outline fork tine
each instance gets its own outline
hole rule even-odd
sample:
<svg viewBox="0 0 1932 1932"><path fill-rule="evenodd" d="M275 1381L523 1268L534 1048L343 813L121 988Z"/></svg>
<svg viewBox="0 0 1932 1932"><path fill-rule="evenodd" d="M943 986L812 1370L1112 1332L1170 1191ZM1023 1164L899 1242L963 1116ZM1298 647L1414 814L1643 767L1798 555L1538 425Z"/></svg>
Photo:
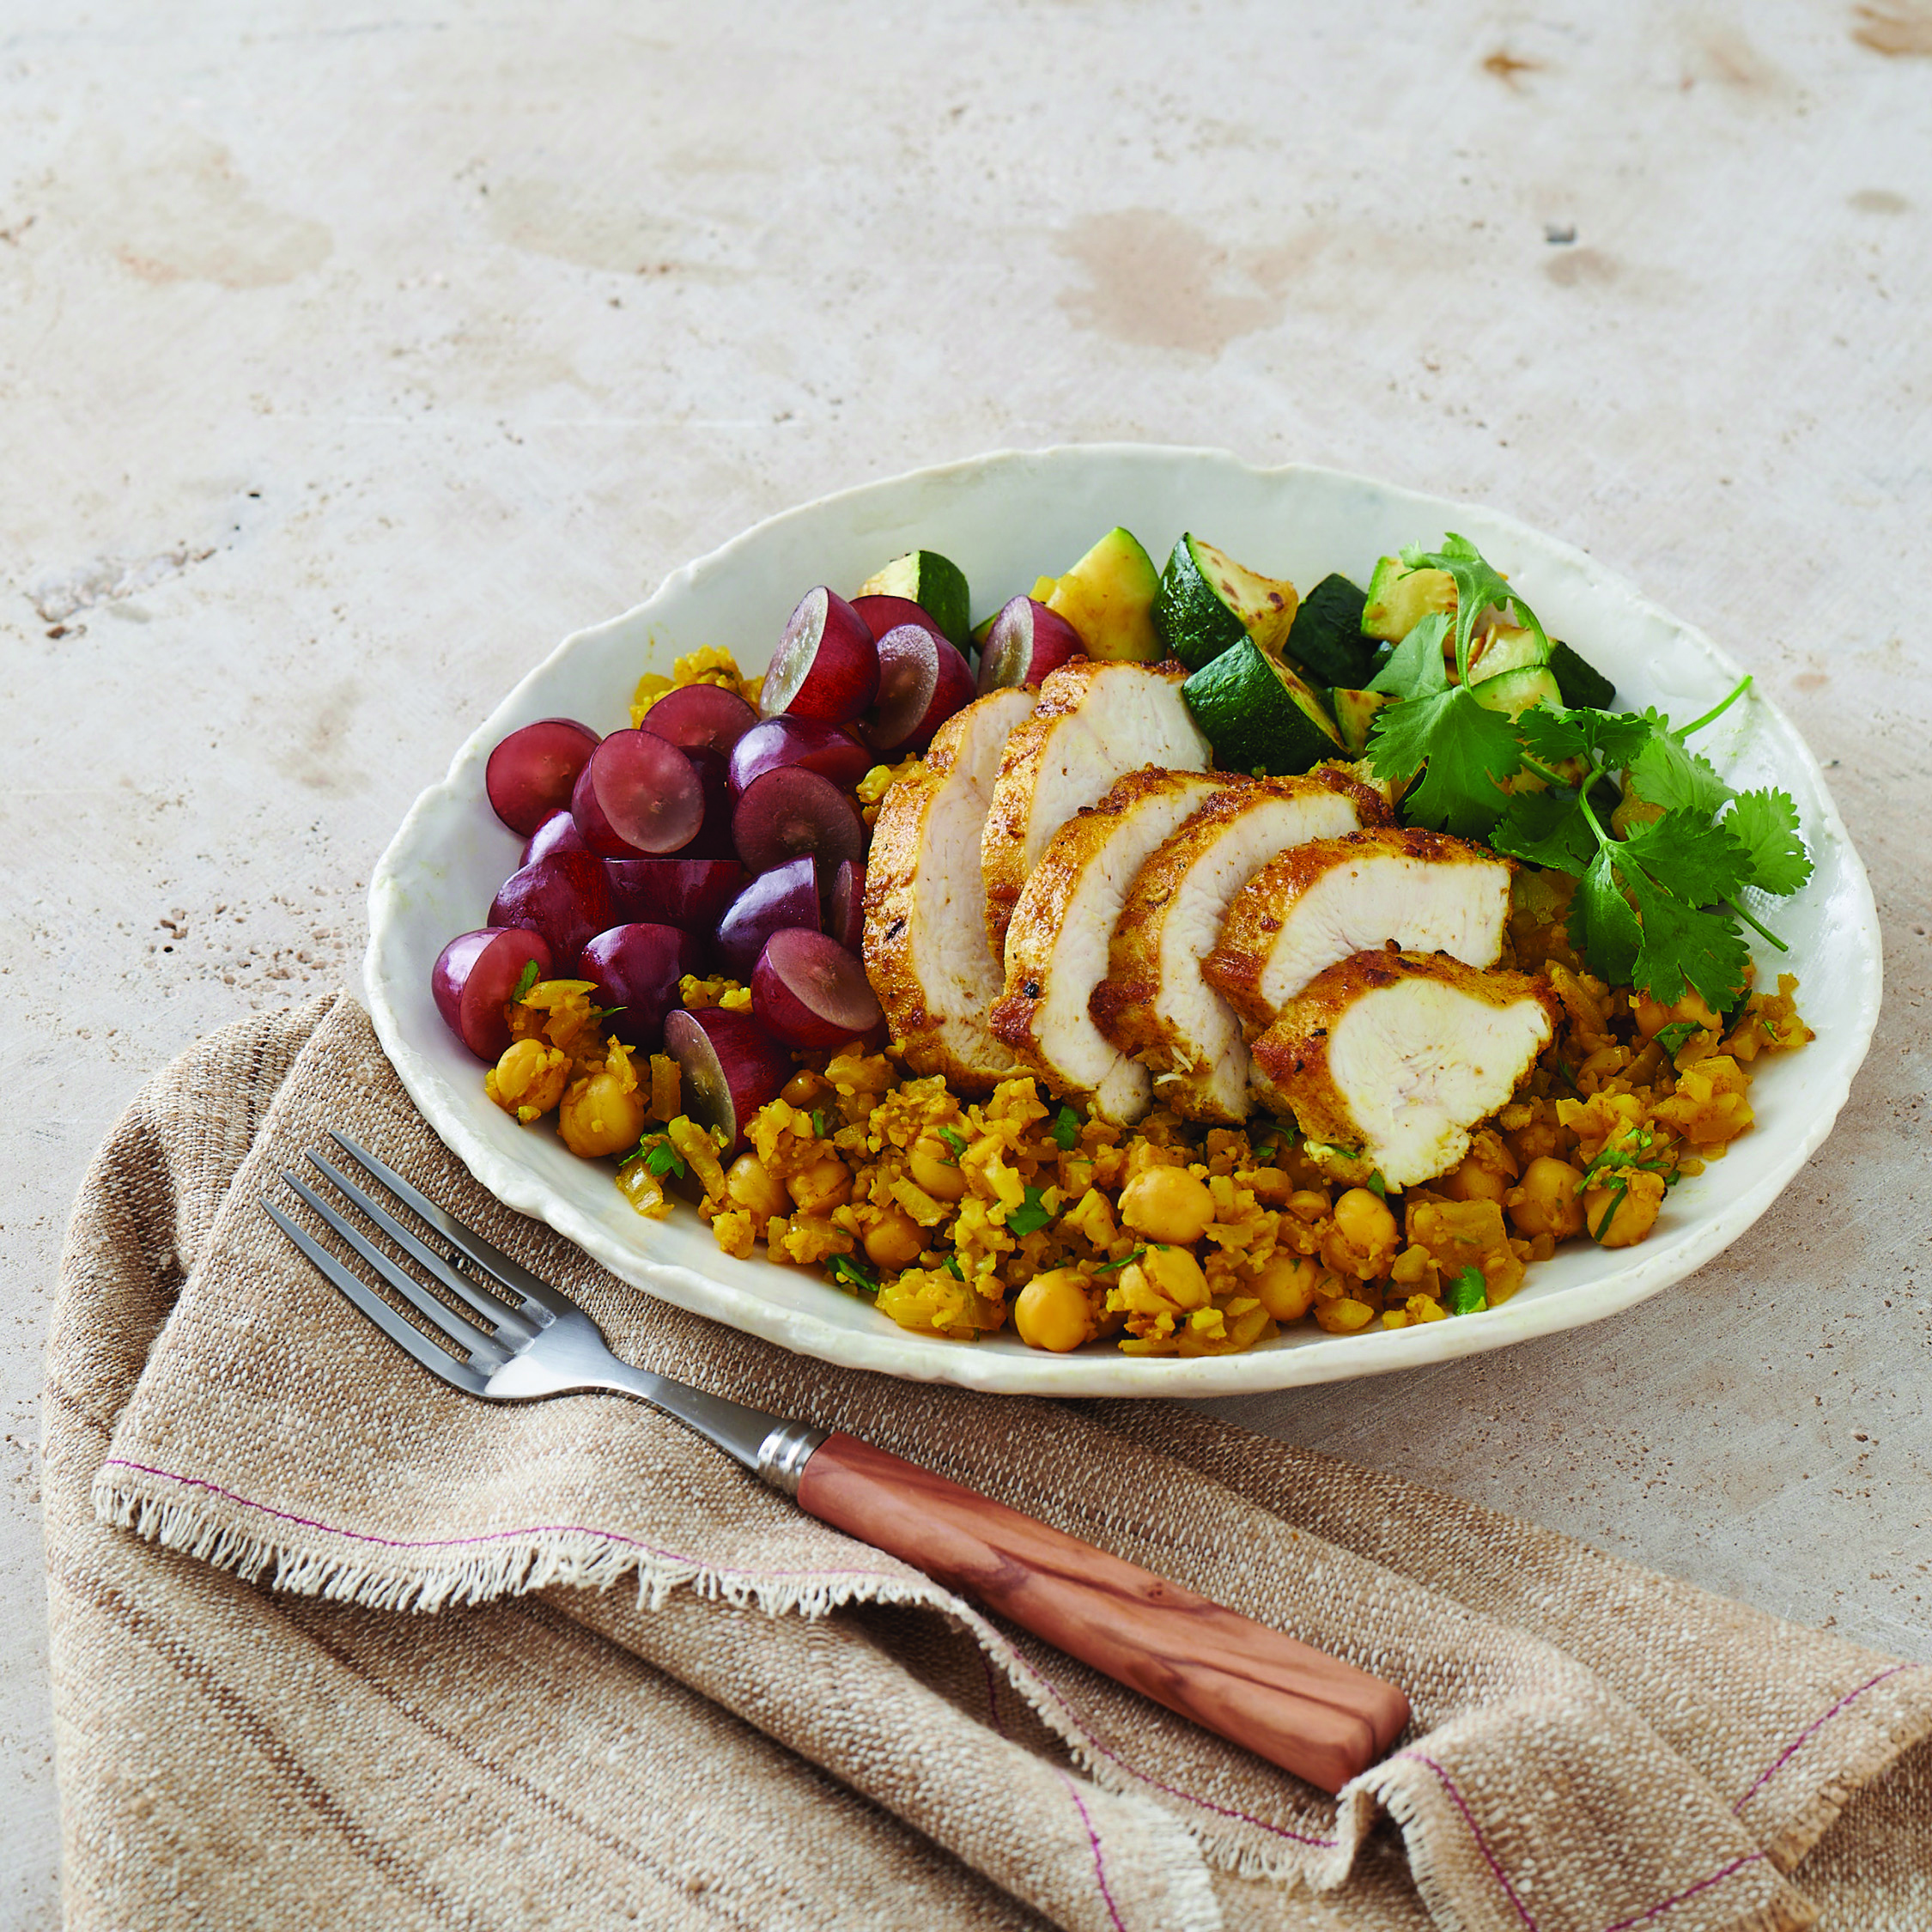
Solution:
<svg viewBox="0 0 1932 1932"><path fill-rule="evenodd" d="M332 1162L312 1150L306 1157L331 1181L343 1195L386 1231L438 1282L493 1325L524 1342L532 1338L538 1329L509 1299L494 1295L468 1281L447 1260L431 1249L349 1179Z"/></svg>
<svg viewBox="0 0 1932 1932"><path fill-rule="evenodd" d="M459 1361L403 1319L337 1258L271 1201L264 1199L260 1205L290 1239L339 1291L380 1329L431 1372L472 1395L483 1396L489 1377L473 1364Z"/></svg>
<svg viewBox="0 0 1932 1932"><path fill-rule="evenodd" d="M349 1247L456 1346L463 1348L489 1371L509 1358L516 1349L505 1346L430 1293L291 1171L282 1176L288 1185L342 1237Z"/></svg>
<svg viewBox="0 0 1932 1932"><path fill-rule="evenodd" d="M448 1214L378 1157L349 1136L331 1129L331 1138L427 1222L477 1264L556 1317L582 1316L581 1309L538 1276Z"/></svg>

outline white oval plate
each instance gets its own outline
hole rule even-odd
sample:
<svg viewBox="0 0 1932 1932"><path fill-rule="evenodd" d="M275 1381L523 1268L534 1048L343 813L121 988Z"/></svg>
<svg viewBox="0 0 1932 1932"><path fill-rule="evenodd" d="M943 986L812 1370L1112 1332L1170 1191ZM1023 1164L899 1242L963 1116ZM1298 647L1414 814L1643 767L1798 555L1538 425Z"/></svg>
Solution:
<svg viewBox="0 0 1932 1932"><path fill-rule="evenodd" d="M1679 1281L1737 1238L1768 1206L1828 1133L1868 1048L1881 993L1880 941L1870 889L1814 757L1777 708L1753 691L1699 738L1699 747L1739 788L1774 783L1795 795L1817 870L1805 892L1774 910L1789 959L1759 947L1759 969L1796 971L1814 1043L1759 1066L1751 1093L1759 1123L1727 1157L1674 1190L1652 1238L1631 1251L1569 1246L1501 1309L1437 1323L1344 1337L1302 1329L1246 1354L1190 1361L1129 1358L1107 1348L1060 1357L1028 1350L1008 1332L970 1345L919 1337L805 1271L724 1255L689 1207L661 1224L639 1218L616 1189L608 1166L574 1159L550 1130L524 1130L484 1098L481 1067L441 1024L428 993L431 965L448 938L479 924L520 847L488 807L483 778L488 752L510 729L546 715L573 715L603 731L622 725L637 676L702 644L729 645L748 671L762 666L797 598L815 583L852 589L887 559L920 546L957 561L977 591L976 614L1077 558L1104 529L1125 524L1161 559L1185 528L1202 533L1249 565L1307 586L1333 569L1364 580L1376 556L1455 530L1473 538L1558 635L1616 681L1619 707L1657 706L1681 722L1716 705L1743 673L1729 656L1573 549L1498 513L1316 468L1255 471L1223 453L1137 446L1090 446L991 455L854 489L776 516L674 574L638 609L568 639L503 701L410 812L373 878L367 987L378 1036L418 1108L478 1180L509 1206L544 1219L623 1279L654 1295L811 1357L911 1378L1042 1395L1219 1395L1376 1374L1484 1351L1601 1319Z"/></svg>

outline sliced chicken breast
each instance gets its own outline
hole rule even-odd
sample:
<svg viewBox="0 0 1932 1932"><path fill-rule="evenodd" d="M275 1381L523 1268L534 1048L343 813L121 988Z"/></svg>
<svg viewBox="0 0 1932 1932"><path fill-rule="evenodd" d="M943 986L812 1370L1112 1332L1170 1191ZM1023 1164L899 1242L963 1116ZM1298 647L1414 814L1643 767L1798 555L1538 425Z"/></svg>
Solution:
<svg viewBox="0 0 1932 1932"><path fill-rule="evenodd" d="M1233 897L1218 938L1201 969L1207 983L1227 999L1251 1030L1267 1026L1322 969L1354 953L1393 942L1404 951L1443 952L1470 966L1489 967L1498 960L1509 909L1512 862L1447 834L1385 826L1300 845L1268 863Z"/></svg>
<svg viewBox="0 0 1932 1932"><path fill-rule="evenodd" d="M1505 1104L1552 1034L1558 1005L1546 981L1513 972L1479 970L1443 955L1361 951L1321 971L1253 1043L1253 1080L1257 1100L1279 1115L1291 1113L1309 1138L1357 1153L1392 1188L1403 1188L1436 1178L1459 1164L1470 1148L1471 1130Z"/></svg>
<svg viewBox="0 0 1932 1932"><path fill-rule="evenodd" d="M1009 738L985 823L981 853L987 924L996 952L1001 951L1012 908L1055 833L1078 811L1098 802L1121 776L1146 768L1199 772L1211 766L1211 749L1181 696L1184 670L1176 662L1160 665L1080 659L1046 677L1032 716Z"/></svg>
<svg viewBox="0 0 1932 1932"><path fill-rule="evenodd" d="M982 826L1006 739L1033 710L1036 695L1029 689L995 690L962 709L935 735L924 763L897 780L881 800L867 866L863 948L867 973L908 1064L920 1074L943 1073L957 1091L985 1091L1018 1070L1013 1056L988 1030L987 1015L1003 987L1003 972L987 941L980 861Z"/></svg>
<svg viewBox="0 0 1932 1932"><path fill-rule="evenodd" d="M1090 999L1107 969L1110 939L1129 888L1145 861L1217 788L1221 781L1199 773L1149 769L1121 778L1097 805L1077 813L1057 831L1018 897L1006 933L1005 995L993 1009L992 1031L1060 1097L1088 1102L1102 1117L1126 1124L1139 1119L1151 1103L1149 1072L1105 1038L1090 1012Z"/></svg>
<svg viewBox="0 0 1932 1932"><path fill-rule="evenodd" d="M1231 899L1265 863L1310 839L1331 840L1387 817L1379 798L1337 769L1319 768L1306 776L1230 781L1150 857L1132 884L1111 942L1108 976L1092 994L1092 1014L1108 1039L1151 1067L1156 1100L1191 1119L1231 1122L1245 1120L1250 1109L1248 1052L1235 1009L1202 978L1202 960L1215 944Z"/></svg>

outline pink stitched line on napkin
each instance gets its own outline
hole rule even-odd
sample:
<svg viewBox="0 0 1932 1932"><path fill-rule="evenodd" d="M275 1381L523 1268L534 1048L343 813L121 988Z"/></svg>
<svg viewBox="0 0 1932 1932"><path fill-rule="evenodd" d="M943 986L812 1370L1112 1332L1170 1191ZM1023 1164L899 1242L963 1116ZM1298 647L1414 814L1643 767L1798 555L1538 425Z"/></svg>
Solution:
<svg viewBox="0 0 1932 1932"><path fill-rule="evenodd" d="M1705 1879L1654 1906L1646 1911L1619 1922L1605 1929L1605 1932L1627 1932L1627 1929L1647 1923L1679 1904L1720 1882L1739 1870L1767 1856L1767 1853L1761 1850L1740 1857Z"/></svg>
<svg viewBox="0 0 1932 1932"><path fill-rule="evenodd" d="M1127 1932L1108 1886L1100 1840L1074 1782L1056 1765L1055 1773L1065 1785L1086 1830L1091 1849L1099 1891L1116 1932Z"/></svg>
<svg viewBox="0 0 1932 1932"><path fill-rule="evenodd" d="M1521 1900L1501 1864L1494 1856L1455 1782L1444 1768L1421 1751L1412 1749L1396 1754L1421 1762L1437 1777L1461 1814L1473 1838L1499 1885L1514 1906L1523 1923L1533 1932L1539 1932L1537 1923Z"/></svg>
<svg viewBox="0 0 1932 1932"><path fill-rule="evenodd" d="M1892 1666L1844 1695L1802 1731L1766 1769L1732 1808L1738 1813L1827 1721L1869 1689L1902 1671L1920 1668L1907 1662Z"/></svg>

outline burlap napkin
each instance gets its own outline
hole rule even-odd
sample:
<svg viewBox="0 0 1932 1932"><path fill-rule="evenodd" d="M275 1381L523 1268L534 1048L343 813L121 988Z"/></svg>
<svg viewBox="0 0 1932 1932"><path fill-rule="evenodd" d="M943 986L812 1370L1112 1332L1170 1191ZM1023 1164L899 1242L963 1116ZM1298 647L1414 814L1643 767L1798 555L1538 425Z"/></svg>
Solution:
<svg viewBox="0 0 1932 1932"><path fill-rule="evenodd" d="M1778 1621L1437 1493L1242 1434L1171 1404L1056 1405L902 1383L807 1362L648 1300L477 1188L412 1110L354 1003L342 998L235 1025L155 1078L102 1149L74 1212L50 1352L46 1396L47 1556L70 1925L1059 1927L1105 1932L1224 1926L1558 1932L1932 1926L1932 1672ZM675 1425L615 1397L489 1408L436 1384L353 1312L264 1219L258 1196L332 1125L352 1132L589 1308L621 1354L708 1388L860 1433L1402 1682L1417 1711L1412 1734L1336 1803L969 1608L907 1568L812 1522Z"/></svg>

